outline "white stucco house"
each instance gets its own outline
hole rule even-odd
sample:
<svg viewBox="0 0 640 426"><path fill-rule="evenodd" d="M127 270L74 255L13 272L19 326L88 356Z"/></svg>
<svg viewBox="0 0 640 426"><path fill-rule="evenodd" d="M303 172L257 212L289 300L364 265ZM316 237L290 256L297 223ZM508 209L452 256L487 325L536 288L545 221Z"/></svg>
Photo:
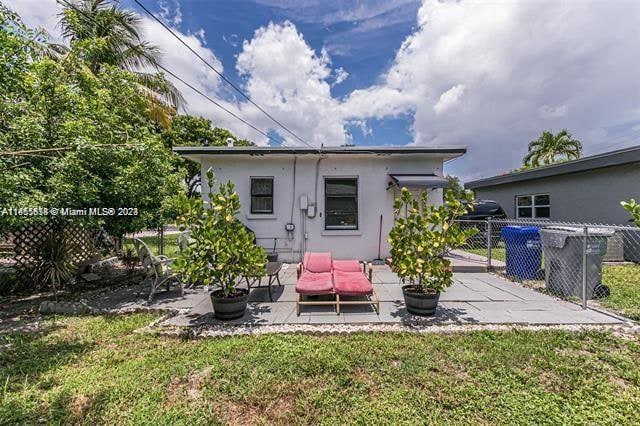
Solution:
<svg viewBox="0 0 640 426"><path fill-rule="evenodd" d="M415 190L428 188L431 203L442 203L442 188L447 187L447 180L443 178L443 163L466 153L465 146L375 147L353 146L317 149L302 147L175 147L174 151L188 159L200 163L203 177L203 193L207 192L204 174L209 168L213 169L219 182L233 181L240 198L242 207L239 219L255 233L258 242L270 252L276 251L282 261L299 261L305 251L330 251L336 259L352 258L366 260L389 256L388 234L394 222L393 201L402 185Z"/></svg>

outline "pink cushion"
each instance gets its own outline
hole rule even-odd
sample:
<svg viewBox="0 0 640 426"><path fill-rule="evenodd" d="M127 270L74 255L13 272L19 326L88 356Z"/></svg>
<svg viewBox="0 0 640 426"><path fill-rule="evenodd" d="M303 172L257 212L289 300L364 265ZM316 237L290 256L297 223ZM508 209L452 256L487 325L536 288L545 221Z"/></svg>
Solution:
<svg viewBox="0 0 640 426"><path fill-rule="evenodd" d="M351 296L371 295L373 292L373 288L370 282L366 278L362 272L347 272L335 271L333 276L334 280L335 292L340 295Z"/></svg>
<svg viewBox="0 0 640 426"><path fill-rule="evenodd" d="M334 271L351 272L361 272L361 266L358 260L333 260L333 267Z"/></svg>
<svg viewBox="0 0 640 426"><path fill-rule="evenodd" d="M307 271L316 273L331 272L332 270L332 261L330 252L314 253L309 252L305 254L304 263L304 267Z"/></svg>
<svg viewBox="0 0 640 426"><path fill-rule="evenodd" d="M296 284L296 292L302 294L316 295L329 294L333 293L333 285L331 272L314 273L304 270Z"/></svg>

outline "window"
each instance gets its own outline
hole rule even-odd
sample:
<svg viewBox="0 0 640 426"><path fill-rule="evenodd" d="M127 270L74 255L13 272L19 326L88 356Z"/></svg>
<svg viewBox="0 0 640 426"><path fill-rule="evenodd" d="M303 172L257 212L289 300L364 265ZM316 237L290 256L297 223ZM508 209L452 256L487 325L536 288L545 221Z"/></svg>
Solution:
<svg viewBox="0 0 640 426"><path fill-rule="evenodd" d="M357 178L325 178L325 229L330 230L354 230L358 229L358 220Z"/></svg>
<svg viewBox="0 0 640 426"><path fill-rule="evenodd" d="M539 194L535 195L525 195L516 197L516 214L517 218L533 218L546 219L550 218L550 198L548 194Z"/></svg>
<svg viewBox="0 0 640 426"><path fill-rule="evenodd" d="M273 214L273 177L251 177L251 214Z"/></svg>

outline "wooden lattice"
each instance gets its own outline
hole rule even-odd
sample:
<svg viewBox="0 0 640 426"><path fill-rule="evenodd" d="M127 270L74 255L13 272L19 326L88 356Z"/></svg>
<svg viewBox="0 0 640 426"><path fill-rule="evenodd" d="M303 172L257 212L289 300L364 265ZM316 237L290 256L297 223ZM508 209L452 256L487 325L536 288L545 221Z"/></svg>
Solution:
<svg viewBox="0 0 640 426"><path fill-rule="evenodd" d="M95 242L94 233L79 225L54 223L55 222L49 222L44 224L30 225L19 230L13 234L14 267L18 275L25 281L31 282L31 273L35 264L42 259L40 248L48 236L52 233L57 237L64 236L71 248L70 255L73 263L77 265L90 259L95 251Z"/></svg>

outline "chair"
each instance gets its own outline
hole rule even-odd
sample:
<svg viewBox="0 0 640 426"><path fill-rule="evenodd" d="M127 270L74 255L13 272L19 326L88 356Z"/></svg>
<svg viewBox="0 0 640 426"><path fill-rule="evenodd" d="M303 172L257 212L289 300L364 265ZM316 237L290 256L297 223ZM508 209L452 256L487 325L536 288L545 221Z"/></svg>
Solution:
<svg viewBox="0 0 640 426"><path fill-rule="evenodd" d="M145 275L141 284L141 289L147 279L152 278L150 293L148 299L148 303L152 302L154 294L156 293L157 289L166 284L167 291L170 291L171 280L177 280L180 285L181 295L184 295L184 289L178 275L172 271L170 265L174 259L170 259L162 255L158 256L154 256L144 241L138 238L134 238L133 242L135 250L144 270Z"/></svg>
<svg viewBox="0 0 640 426"><path fill-rule="evenodd" d="M348 305L371 304L379 315L379 299L372 285L372 263L367 264L354 260L333 260L333 276L334 288L338 305ZM372 300L344 300L340 296L370 296Z"/></svg>
<svg viewBox="0 0 640 426"><path fill-rule="evenodd" d="M295 290L297 294L296 301L296 310L298 317L300 314L300 305L334 305L336 309L337 314L339 314L339 306L336 299L332 301L322 300L303 300L301 296L311 296L334 295L334 290L332 272L332 264L331 253L313 253L309 252L304 255L303 262L298 264L297 269L297 281Z"/></svg>

